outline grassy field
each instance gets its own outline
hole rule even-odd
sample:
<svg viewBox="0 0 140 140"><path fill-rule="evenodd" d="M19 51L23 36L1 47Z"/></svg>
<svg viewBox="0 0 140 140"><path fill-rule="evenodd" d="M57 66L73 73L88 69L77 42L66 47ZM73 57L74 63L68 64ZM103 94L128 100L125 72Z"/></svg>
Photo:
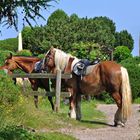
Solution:
<svg viewBox="0 0 140 140"><path fill-rule="evenodd" d="M24 100L23 106L21 106L21 107L24 113L23 112L22 118L20 118L21 123L26 126L39 130L44 128L48 130L57 130L61 128L70 127L75 127L79 128L81 127L94 128L103 127L104 125L105 119L105 115L101 112L97 110L96 111L96 106L94 102L95 101L86 102L88 101L83 101L82 104L82 119L81 121L77 121L68 117L68 112L69 106L64 104L65 103L61 102L61 108L59 112L60 113L53 112L51 109L51 107L47 99L48 98L39 98L39 107L37 110L34 106L33 99L31 96L29 99L29 97L25 99ZM20 110L19 111L20 113Z"/></svg>
<svg viewBox="0 0 140 140"><path fill-rule="evenodd" d="M61 107L59 112L57 113L52 111L50 103L48 101L47 97L39 97L39 107L37 110L34 105L34 100L32 96L30 96L26 97L21 95L20 100L16 107L15 111L13 111L11 115L7 117L7 120L11 121L10 124L16 126L20 126L20 130L16 128L12 128L5 130L0 131L0 136L3 135L4 140L8 140L13 134L13 139L10 140L15 140L14 137L27 136L25 135L29 132L24 132L23 130L35 131L33 135L38 139L36 140L45 140L45 139L49 140L57 138L57 140L62 139L60 140L65 140L65 139L69 140L73 140L76 139L72 137L64 134L60 133L61 128L66 129L64 128L77 129L89 128L93 129L96 128L105 127L106 118L104 114L96 109L96 105L94 101L92 99L90 102L86 101L82 101L82 119L83 120L79 121L69 118L68 113L69 109L69 105L64 104L63 100L62 102L61 100ZM14 121L9 119L8 117L14 118ZM16 132L20 131L19 132L19 133Z"/></svg>

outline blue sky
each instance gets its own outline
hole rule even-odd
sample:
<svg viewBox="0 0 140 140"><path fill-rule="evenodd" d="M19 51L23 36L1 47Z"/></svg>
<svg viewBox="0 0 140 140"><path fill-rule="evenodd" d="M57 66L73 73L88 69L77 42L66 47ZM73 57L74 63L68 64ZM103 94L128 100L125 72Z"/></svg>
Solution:
<svg viewBox="0 0 140 140"><path fill-rule="evenodd" d="M132 36L134 40L134 48L132 52L133 55L136 56L138 55L139 38L140 30L140 16L139 11L140 1L138 0L93 0L60 0L59 4L53 3L54 7L50 7L48 11L42 12L46 19L50 16L52 12L53 12L57 9L61 9L65 11L68 15L70 15L74 13L78 15L80 17L85 17L87 16L88 18L98 16L106 16L113 20L115 22L116 26L116 31L120 31L126 29ZM18 33L18 32L15 31L14 28L10 29L6 29L6 27L5 26L2 30L2 36L0 36L0 40L6 39L9 38L17 37ZM42 24L43 26L47 22L40 19L38 22L38 24ZM19 28L21 31L22 27L20 21L19 22Z"/></svg>

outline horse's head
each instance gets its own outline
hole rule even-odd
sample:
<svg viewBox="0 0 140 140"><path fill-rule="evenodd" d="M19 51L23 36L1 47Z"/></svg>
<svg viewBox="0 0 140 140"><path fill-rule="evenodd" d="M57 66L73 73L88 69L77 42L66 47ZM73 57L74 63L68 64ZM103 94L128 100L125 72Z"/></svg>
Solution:
<svg viewBox="0 0 140 140"><path fill-rule="evenodd" d="M74 58L71 60L74 60L76 58L77 61L77 58L72 56L73 55L68 54L61 50L56 48L51 48L47 53L44 60L44 65L45 69L46 67L50 70L48 71L53 71L57 69L60 69L63 73L64 71L69 64L69 59L72 58Z"/></svg>
<svg viewBox="0 0 140 140"><path fill-rule="evenodd" d="M3 70L5 69L8 70L8 74L9 73L18 68L17 64L13 58L12 53L10 53L10 55L6 58L5 63L4 65L0 67L0 69L4 69Z"/></svg>
<svg viewBox="0 0 140 140"><path fill-rule="evenodd" d="M55 52L56 52L54 48L51 48L46 54L44 60L44 64L43 69L48 69L48 71L52 71L55 67Z"/></svg>

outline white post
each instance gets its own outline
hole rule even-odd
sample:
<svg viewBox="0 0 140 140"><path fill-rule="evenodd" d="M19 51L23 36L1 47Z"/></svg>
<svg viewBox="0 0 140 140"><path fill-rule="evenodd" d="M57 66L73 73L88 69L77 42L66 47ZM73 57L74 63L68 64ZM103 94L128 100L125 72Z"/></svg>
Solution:
<svg viewBox="0 0 140 140"><path fill-rule="evenodd" d="M22 44L22 36L21 32L19 32L18 39L18 51L21 51L23 49Z"/></svg>
<svg viewBox="0 0 140 140"><path fill-rule="evenodd" d="M55 111L58 112L60 107L60 100L61 86L61 70L59 69L57 70L56 81L56 90L55 97L56 95L55 107Z"/></svg>

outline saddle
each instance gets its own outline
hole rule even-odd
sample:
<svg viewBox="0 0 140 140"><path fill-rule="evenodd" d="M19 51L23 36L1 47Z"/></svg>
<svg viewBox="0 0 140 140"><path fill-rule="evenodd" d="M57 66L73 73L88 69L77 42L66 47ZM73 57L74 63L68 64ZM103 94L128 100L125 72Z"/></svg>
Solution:
<svg viewBox="0 0 140 140"><path fill-rule="evenodd" d="M95 60L91 62L87 59L83 59L76 63L73 68L73 73L80 77L82 77L86 75L87 75L87 71L90 71L86 69L90 68L88 67L90 66L94 66L100 62L100 59L98 58L96 59Z"/></svg>
<svg viewBox="0 0 140 140"><path fill-rule="evenodd" d="M35 64L34 68L35 72L40 73L38 72L42 72L43 60L43 59L39 61L35 63Z"/></svg>

